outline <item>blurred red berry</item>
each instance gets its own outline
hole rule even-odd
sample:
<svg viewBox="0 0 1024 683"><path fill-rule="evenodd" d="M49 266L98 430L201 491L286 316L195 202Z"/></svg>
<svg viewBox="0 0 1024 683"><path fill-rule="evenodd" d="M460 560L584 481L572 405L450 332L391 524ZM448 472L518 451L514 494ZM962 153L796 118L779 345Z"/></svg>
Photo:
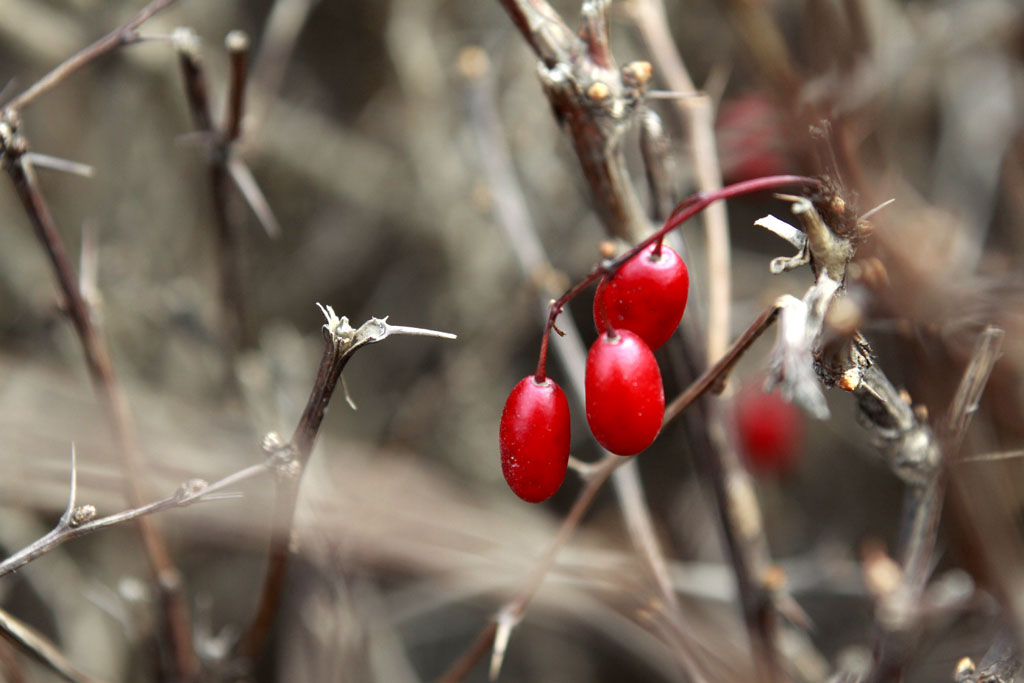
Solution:
<svg viewBox="0 0 1024 683"><path fill-rule="evenodd" d="M759 94L748 94L723 101L719 109L716 125L716 134L725 183L732 183L786 172L789 165L784 152L783 142L786 138L777 108L769 97Z"/></svg>
<svg viewBox="0 0 1024 683"><path fill-rule="evenodd" d="M803 415L792 403L784 400L778 391L764 393L759 387L751 386L741 391L736 400L735 419L741 446L751 467L759 471L783 473L793 466L800 453L803 436Z"/></svg>

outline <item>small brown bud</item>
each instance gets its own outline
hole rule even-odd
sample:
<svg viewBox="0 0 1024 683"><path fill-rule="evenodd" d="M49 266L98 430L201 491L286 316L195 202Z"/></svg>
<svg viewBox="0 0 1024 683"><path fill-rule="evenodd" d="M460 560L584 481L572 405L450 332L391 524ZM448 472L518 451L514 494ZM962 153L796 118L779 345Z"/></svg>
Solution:
<svg viewBox="0 0 1024 683"><path fill-rule="evenodd" d="M456 67L459 74L464 78L471 80L477 80L487 75L490 68L490 60L485 50L479 46L472 45L463 48L458 54L456 61Z"/></svg>
<svg viewBox="0 0 1024 683"><path fill-rule="evenodd" d="M865 584L871 594L880 597L892 594L898 587L902 578L902 571L899 566L886 552L883 546L877 542L870 542L865 544L862 550L862 571Z"/></svg>
<svg viewBox="0 0 1024 683"><path fill-rule="evenodd" d="M611 93L610 88L603 82L599 81L595 81L586 89L586 94L589 99L596 102L600 102L607 99Z"/></svg>
<svg viewBox="0 0 1024 683"><path fill-rule="evenodd" d="M912 398L908 391L904 388L900 389L898 393L901 400L902 400L908 405L912 405Z"/></svg>
<svg viewBox="0 0 1024 683"><path fill-rule="evenodd" d="M841 390L850 392L856 390L860 383L861 377L861 371L857 368L850 368L843 373L838 382L838 385Z"/></svg>
<svg viewBox="0 0 1024 683"><path fill-rule="evenodd" d="M651 79L653 72L653 68L650 62L641 60L637 60L626 64L622 69L622 74L624 82L628 85L634 87L641 87L647 84Z"/></svg>
<svg viewBox="0 0 1024 683"><path fill-rule="evenodd" d="M846 207L845 201L840 195L834 195L830 202L830 209L835 213L840 216L844 214Z"/></svg>
<svg viewBox="0 0 1024 683"><path fill-rule="evenodd" d="M72 528L80 526L93 520L97 513L96 507L90 504L86 504L75 507L70 517L69 524Z"/></svg>
<svg viewBox="0 0 1024 683"><path fill-rule="evenodd" d="M605 240L599 244L599 251L602 258L607 259L614 258L616 251L616 247L613 241Z"/></svg>
<svg viewBox="0 0 1024 683"><path fill-rule="evenodd" d="M915 416L919 422L924 423L928 421L929 412L927 406L923 404L918 404L913 407L913 411Z"/></svg>
<svg viewBox="0 0 1024 683"><path fill-rule="evenodd" d="M776 593L782 590L786 586L787 578L784 570L778 565L773 564L765 568L761 575L761 582L765 589L772 593Z"/></svg>

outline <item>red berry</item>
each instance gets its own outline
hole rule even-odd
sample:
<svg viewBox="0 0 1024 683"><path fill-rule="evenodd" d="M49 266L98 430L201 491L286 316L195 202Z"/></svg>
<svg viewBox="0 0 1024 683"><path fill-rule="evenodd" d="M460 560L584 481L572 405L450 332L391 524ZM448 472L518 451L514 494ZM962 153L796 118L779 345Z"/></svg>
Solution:
<svg viewBox="0 0 1024 683"><path fill-rule="evenodd" d="M686 306L689 286L688 269L680 256L666 245L662 245L659 256L654 254L656 243L646 248L622 265L612 277L603 279L597 289L594 301L594 319L598 330L606 330L602 310L602 306L613 328L633 331L643 339L652 350L659 348L669 339L678 326Z"/></svg>
<svg viewBox="0 0 1024 683"><path fill-rule="evenodd" d="M803 418L799 410L791 403L783 399L779 392L765 393L758 388L751 387L742 391L737 398L735 417L741 445L752 468L765 472L783 472L792 466L799 454L802 440Z"/></svg>
<svg viewBox="0 0 1024 683"><path fill-rule="evenodd" d="M613 338L603 333L589 350L585 377L586 411L588 423L597 441L609 451L621 455L634 455L644 450L653 442L660 430L664 414L665 401L660 371L652 351L638 335L628 330L616 330Z"/></svg>
<svg viewBox="0 0 1024 683"><path fill-rule="evenodd" d="M514 493L527 502L541 502L554 494L563 482L567 469L570 446L570 419L568 403L562 389L550 379L539 382L531 375L520 381L514 388L507 399L500 423L499 437L502 469L505 479Z"/></svg>

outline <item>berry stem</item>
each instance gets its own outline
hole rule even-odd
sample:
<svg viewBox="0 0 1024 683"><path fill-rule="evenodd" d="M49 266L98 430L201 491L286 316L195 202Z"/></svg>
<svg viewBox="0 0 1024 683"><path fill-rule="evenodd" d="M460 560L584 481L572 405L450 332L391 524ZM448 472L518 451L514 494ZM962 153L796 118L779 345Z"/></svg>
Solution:
<svg viewBox="0 0 1024 683"><path fill-rule="evenodd" d="M562 312L564 306L586 288L602 277L615 274L619 267L651 244L657 242L659 246L655 248L655 253L659 252L661 242L666 234L675 229L716 201L768 190L772 190L794 185L803 185L809 187L822 187L822 181L812 177L796 175L776 175L757 178L729 185L709 193L697 192L678 204L660 229L616 258L604 261L597 266L582 280L550 303L548 318L543 335L536 375L538 381L543 381L546 375L546 359L550 334L558 315ZM604 316L607 323L606 312Z"/></svg>

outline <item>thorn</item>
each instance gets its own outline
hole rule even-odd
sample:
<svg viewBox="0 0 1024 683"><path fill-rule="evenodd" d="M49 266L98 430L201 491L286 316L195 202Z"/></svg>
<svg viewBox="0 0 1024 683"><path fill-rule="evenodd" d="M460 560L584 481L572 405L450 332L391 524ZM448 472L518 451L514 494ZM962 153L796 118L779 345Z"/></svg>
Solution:
<svg viewBox="0 0 1024 683"><path fill-rule="evenodd" d="M71 471L69 501L66 509L60 520L60 526L70 526L76 505L77 493L77 465L76 448L73 441L71 453Z"/></svg>
<svg viewBox="0 0 1024 683"><path fill-rule="evenodd" d="M489 671L490 681L496 680L500 672L512 631L518 624L521 617L506 607L496 617L497 625Z"/></svg>
<svg viewBox="0 0 1024 683"><path fill-rule="evenodd" d="M23 163L32 165L37 168L42 168L70 174L86 178L92 178L94 174L94 168L90 165L36 152L27 152L20 157Z"/></svg>
<svg viewBox="0 0 1024 683"><path fill-rule="evenodd" d="M347 403L351 408L354 412L358 410L357 406L351 396L348 389L344 374L342 374L340 378L345 399Z"/></svg>
<svg viewBox="0 0 1024 683"><path fill-rule="evenodd" d="M0 89L0 102L6 99L6 95L8 95L12 86L14 85L15 79L11 77Z"/></svg>
<svg viewBox="0 0 1024 683"><path fill-rule="evenodd" d="M95 222L87 219L82 226L82 237L80 255L80 262L79 287L83 297L92 309L94 315L101 301L101 297L98 285L99 253L97 242Z"/></svg>
<svg viewBox="0 0 1024 683"><path fill-rule="evenodd" d="M890 198L871 209L861 216L860 215L859 220L866 220L876 213L887 207L897 200L894 198Z"/></svg>
<svg viewBox="0 0 1024 683"><path fill-rule="evenodd" d="M233 499L240 499L245 497L242 492L217 492L202 496L199 500L202 502L209 502Z"/></svg>
<svg viewBox="0 0 1024 683"><path fill-rule="evenodd" d="M229 174L269 237L276 238L280 236L282 229L260 187L248 166L242 161L236 158L230 158L227 164Z"/></svg>
<svg viewBox="0 0 1024 683"><path fill-rule="evenodd" d="M432 337L452 340L457 339L457 335L450 333L434 330L422 328L403 326L397 326L387 325L385 317L384 325L386 329L386 336L395 335L418 336Z"/></svg>

